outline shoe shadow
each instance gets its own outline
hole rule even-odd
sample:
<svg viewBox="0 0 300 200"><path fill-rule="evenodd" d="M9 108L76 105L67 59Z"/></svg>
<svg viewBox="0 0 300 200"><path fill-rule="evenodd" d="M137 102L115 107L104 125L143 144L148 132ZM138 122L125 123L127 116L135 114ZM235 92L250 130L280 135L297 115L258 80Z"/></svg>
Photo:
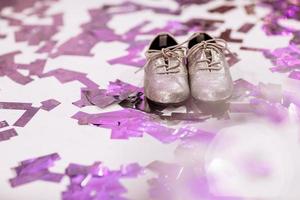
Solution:
<svg viewBox="0 0 300 200"><path fill-rule="evenodd" d="M188 102L186 106L187 106L187 110L188 112L197 113L201 113L204 115L211 115L211 117L220 119L221 118L228 117L228 113L230 106L229 102L228 100L216 101L212 102L200 101L193 98L191 98Z"/></svg>
<svg viewBox="0 0 300 200"><path fill-rule="evenodd" d="M164 119L177 120L184 120L193 121L204 120L210 118L224 119L228 118L228 113L230 105L228 100L210 102L200 101L195 99L191 97L186 102L179 104L167 104L169 105L162 104L158 104L148 99L146 99L145 104L145 112L156 114L160 116ZM170 109L174 108L174 112L172 112L172 116L166 117L165 118L164 111L166 108ZM175 111L176 107L177 108L181 106L185 106L187 111L183 113L179 113Z"/></svg>

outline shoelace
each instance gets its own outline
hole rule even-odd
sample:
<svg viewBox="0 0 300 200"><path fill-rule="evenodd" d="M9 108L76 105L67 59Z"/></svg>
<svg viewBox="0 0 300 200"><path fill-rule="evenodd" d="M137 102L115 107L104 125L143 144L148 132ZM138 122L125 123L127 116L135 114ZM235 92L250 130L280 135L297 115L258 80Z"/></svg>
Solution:
<svg viewBox="0 0 300 200"><path fill-rule="evenodd" d="M148 55L148 63L147 61L146 65L157 58L163 57L165 60L169 60L170 58L174 58L178 61L176 65L171 67L170 68L169 63L165 63L161 65L156 66L155 69L163 68L166 70L163 72L157 72L157 74L170 74L179 73L180 71L179 67L181 62L182 62L182 59L184 59L184 53L187 48L183 46L182 47L182 43L177 45L165 48L162 48L162 50L149 50L145 53ZM182 52L182 56L179 52L178 51Z"/></svg>
<svg viewBox="0 0 300 200"><path fill-rule="evenodd" d="M177 59L178 61L177 65L171 67L167 64L156 66L156 69L161 68L165 68L165 72L157 72L157 74L161 74L178 73L180 72L179 67L181 62L184 57L179 54L176 50L185 51L189 48L182 46L185 44L189 42L194 36L194 35L187 40L177 45L166 48L164 48L161 50L149 50L145 53L147 54L149 59L145 65L146 65L153 60L162 56L166 59L172 58L172 57ZM221 54L225 51L232 55L235 55L228 49L226 40L221 39L212 39L204 41L203 41L193 46L188 52L187 57L195 53L199 50L203 49L204 51L208 49L212 49L216 51L217 53ZM202 67L198 70L218 70L222 69L222 66L217 66L221 63L219 62L211 62L211 59L205 58L206 59L201 59L196 62L199 63L205 62L207 63L207 67ZM144 68L144 67L136 71L137 72Z"/></svg>
<svg viewBox="0 0 300 200"><path fill-rule="evenodd" d="M225 40L221 39L212 39L204 41L203 41L193 46L188 52L187 57L188 57L194 54L199 50L203 50L205 54L206 49L207 50L215 50L218 54L222 54L224 51L228 51L228 53L234 55L228 48L227 46L227 42ZM204 62L208 64L205 66L202 65L200 69L199 67L199 70L218 70L222 69L221 63L220 61L214 62L213 62L211 57L208 57L204 56L206 57L195 62L199 63L203 63Z"/></svg>

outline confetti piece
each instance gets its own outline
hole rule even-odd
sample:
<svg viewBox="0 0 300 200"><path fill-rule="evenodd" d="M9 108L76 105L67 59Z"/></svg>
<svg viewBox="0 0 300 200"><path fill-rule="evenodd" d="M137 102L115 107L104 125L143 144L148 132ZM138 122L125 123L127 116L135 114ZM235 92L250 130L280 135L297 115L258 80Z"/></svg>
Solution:
<svg viewBox="0 0 300 200"><path fill-rule="evenodd" d="M58 31L56 26L49 25L51 26L45 25L23 25L19 31L15 32L15 38L16 42L22 42L27 41L29 45L38 45L43 41L47 41L53 37Z"/></svg>
<svg viewBox="0 0 300 200"><path fill-rule="evenodd" d="M225 31L221 33L220 38L221 38L227 41L228 42L238 43L242 43L242 41L244 40L240 39L231 38L231 34L232 30L230 29L226 29Z"/></svg>
<svg viewBox="0 0 300 200"><path fill-rule="evenodd" d="M232 5L223 5L219 6L213 9L210 9L209 12L214 13L219 13L223 14L228 12L236 8L236 6Z"/></svg>
<svg viewBox="0 0 300 200"><path fill-rule="evenodd" d="M30 108L31 108L32 103L31 105L31 103L26 103L10 102L0 102L0 109L7 109L22 110L26 110Z"/></svg>
<svg viewBox="0 0 300 200"><path fill-rule="evenodd" d="M49 111L53 109L59 105L60 103L60 102L54 99L48 99L50 100L43 101L41 102L42 106L40 108L44 110Z"/></svg>
<svg viewBox="0 0 300 200"><path fill-rule="evenodd" d="M14 169L16 173L16 177L9 180L12 187L15 187L28 183L38 180L42 180L47 181L59 183L62 179L64 175L65 174L54 173L49 171L50 167L54 166L54 162L60 159L59 155L55 153L44 156L23 161L20 162L19 166L15 167Z"/></svg>
<svg viewBox="0 0 300 200"><path fill-rule="evenodd" d="M275 66L271 68L271 71L274 72L279 72L283 73L285 72L289 72L295 69L298 69L300 65L300 50L297 46L292 44L287 47L282 48L278 48L272 51L265 51L263 52L265 57L271 60L271 61Z"/></svg>
<svg viewBox="0 0 300 200"><path fill-rule="evenodd" d="M127 139L131 137L141 137L143 134L145 132L164 143L170 143L175 141L178 137L174 134L176 130L175 129L164 126L152 119L154 117L146 113L139 111L131 109L123 109L125 110L95 114L90 114L82 112L78 112L71 118L78 120L78 124L91 124L99 126L104 128L108 128L112 130L111 134L111 138L116 139Z"/></svg>
<svg viewBox="0 0 300 200"><path fill-rule="evenodd" d="M244 8L247 14L250 15L255 15L256 14L255 10L255 6L257 5L253 4L247 4L249 5L245 5Z"/></svg>
<svg viewBox="0 0 300 200"><path fill-rule="evenodd" d="M141 105L143 100L142 97L143 92L142 94L143 89L121 81L117 80L113 82L110 82L108 88L106 89L93 89L85 88L81 89L81 99L73 103L75 105L79 107L90 106L88 105L93 105L97 106L101 108L104 108L114 103L118 103L122 106L125 107L140 108Z"/></svg>
<svg viewBox="0 0 300 200"><path fill-rule="evenodd" d="M124 178L134 178L141 174L144 169L135 163L123 166L118 170L111 170L103 165L101 162L95 162L92 166L87 166L76 164L70 164L66 170L66 174L70 179L70 184L67 190L62 193L62 199L65 200L78 200L76 199L88 200L92 198L95 199L102 199L104 200L115 199L126 200L122 195L127 191L124 186L120 185L120 180Z"/></svg>
<svg viewBox="0 0 300 200"><path fill-rule="evenodd" d="M34 116L38 111L39 109L40 108L32 107L28 109L23 113L23 115L12 125L22 127L26 126L26 125Z"/></svg>
<svg viewBox="0 0 300 200"><path fill-rule="evenodd" d="M17 136L17 134L16 130L12 128L12 129L5 130L0 132L0 141L3 141L8 140L12 137Z"/></svg>
<svg viewBox="0 0 300 200"><path fill-rule="evenodd" d="M241 46L240 48L241 50L250 51L254 51L263 52L268 50L266 49L259 48L249 47Z"/></svg>
<svg viewBox="0 0 300 200"><path fill-rule="evenodd" d="M87 78L87 74L79 72L63 69L56 69L40 75L41 78L50 77L54 77L59 81L62 83L66 83L74 81L78 81L80 82L88 88L98 88L99 86L98 84Z"/></svg>
<svg viewBox="0 0 300 200"><path fill-rule="evenodd" d="M9 124L4 120L5 121L0 121L0 128L3 128L9 126Z"/></svg>
<svg viewBox="0 0 300 200"><path fill-rule="evenodd" d="M252 23L246 23L242 25L237 31L243 33L247 33L256 25Z"/></svg>

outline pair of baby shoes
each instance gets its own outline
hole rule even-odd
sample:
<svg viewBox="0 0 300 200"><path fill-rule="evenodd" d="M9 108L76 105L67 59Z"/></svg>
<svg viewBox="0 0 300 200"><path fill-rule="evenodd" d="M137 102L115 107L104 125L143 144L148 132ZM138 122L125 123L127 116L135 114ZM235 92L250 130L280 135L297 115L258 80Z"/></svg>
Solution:
<svg viewBox="0 0 300 200"><path fill-rule="evenodd" d="M145 72L144 79L144 88L146 99L159 104L181 104L191 96L195 99L201 101L220 101L228 99L232 95L233 84L229 69L229 66L225 58L225 51L228 51L226 41L219 39L215 39L205 33L195 33L186 41L180 44L176 40L170 33L160 33L152 40L146 53L147 62L144 67Z"/></svg>

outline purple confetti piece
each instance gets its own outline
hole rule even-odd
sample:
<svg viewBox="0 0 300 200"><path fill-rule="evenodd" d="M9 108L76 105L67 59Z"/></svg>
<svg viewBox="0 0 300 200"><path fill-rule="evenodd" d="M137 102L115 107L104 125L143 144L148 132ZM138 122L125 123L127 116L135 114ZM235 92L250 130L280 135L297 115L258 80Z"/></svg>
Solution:
<svg viewBox="0 0 300 200"><path fill-rule="evenodd" d="M247 33L256 25L252 23L246 23L242 25L237 31L243 33Z"/></svg>
<svg viewBox="0 0 300 200"><path fill-rule="evenodd" d="M48 99L50 100L43 101L41 102L42 106L40 108L44 110L49 111L53 109L59 105L60 103L60 102L54 99Z"/></svg>
<svg viewBox="0 0 300 200"><path fill-rule="evenodd" d="M31 108L32 103L26 103L10 102L0 102L0 109L7 109L22 110L26 110Z"/></svg>
<svg viewBox="0 0 300 200"><path fill-rule="evenodd" d="M12 137L17 136L17 134L16 130L12 128L12 129L5 130L0 132L0 141L3 141L8 140Z"/></svg>
<svg viewBox="0 0 300 200"><path fill-rule="evenodd" d="M214 13L219 13L223 14L228 12L236 8L236 6L232 5L223 5L219 6L213 9L208 10L209 12Z"/></svg>
<svg viewBox="0 0 300 200"><path fill-rule="evenodd" d="M38 45L43 41L47 41L53 37L58 31L58 28L55 26L49 25L51 26L45 25L23 25L19 31L15 32L15 38L16 42L22 42L27 41L29 45Z"/></svg>
<svg viewBox="0 0 300 200"><path fill-rule="evenodd" d="M194 4L205 4L211 1L212 0L175 0L180 4L178 5L184 6Z"/></svg>
<svg viewBox="0 0 300 200"><path fill-rule="evenodd" d="M238 43L242 43L242 41L244 40L240 39L231 38L231 34L232 30L230 29L226 29L224 32L223 31L219 37L227 41L228 42Z"/></svg>
<svg viewBox="0 0 300 200"><path fill-rule="evenodd" d="M279 104L269 103L264 100L260 99L252 99L251 98L250 103L253 108L252 112L259 116L263 116L267 117L273 121L273 122L278 123L284 121L288 115L287 113L287 109L282 106Z"/></svg>
<svg viewBox="0 0 300 200"><path fill-rule="evenodd" d="M20 84L25 85L31 82L32 81L34 80L31 77L27 76L25 76L17 71L11 71L11 73L6 73L7 78L8 77L14 81Z"/></svg>
<svg viewBox="0 0 300 200"><path fill-rule="evenodd" d="M32 108L27 109L23 114L13 125L15 126L24 127L34 116L39 110L39 108L34 107L30 107Z"/></svg>
<svg viewBox="0 0 300 200"><path fill-rule="evenodd" d="M54 162L60 159L59 155L55 153L36 158L25 160L20 162L20 165L14 168L15 171L17 176L16 177L9 180L12 187L15 187L28 183L38 180L42 180L47 181L59 183L62 179L64 175L62 174L49 172L49 168L53 166L54 166Z"/></svg>
<svg viewBox="0 0 300 200"><path fill-rule="evenodd" d="M244 8L247 14L250 15L255 15L256 14L255 10L255 6L257 5L253 4L247 4L249 5L245 5Z"/></svg>
<svg viewBox="0 0 300 200"><path fill-rule="evenodd" d="M120 103L121 106L126 107L126 106L130 107L138 108L142 101L142 97L141 97L143 89L121 81L117 80L113 82L110 82L108 87L105 91L105 89L95 89L85 88L81 89L81 99L73 103L75 105L79 107L81 107L93 105L97 106L101 108L104 108L114 103Z"/></svg>
<svg viewBox="0 0 300 200"><path fill-rule="evenodd" d="M79 124L91 124L99 126L104 128L108 128L112 130L111 138L116 139L127 139L131 137L141 137L143 134L145 132L162 142L167 143L174 142L178 137L173 133L177 130L163 126L158 122L153 119L154 116L148 114L143 112L131 109L123 109L125 110L95 114L90 114L82 112L79 112L72 116L73 119L77 119Z"/></svg>
<svg viewBox="0 0 300 200"><path fill-rule="evenodd" d="M296 80L300 80L300 71L292 71L289 75L288 77Z"/></svg>
<svg viewBox="0 0 300 200"><path fill-rule="evenodd" d="M122 167L118 170L111 170L104 166L103 166L101 162L95 162L93 165L89 166L80 165L76 164L70 164L66 170L66 174L70 177L70 184L67 190L62 193L62 200L92 199L90 198L107 200L111 199L122 200L126 200L122 196L127 190L120 183L120 179L125 178L134 178L141 174L143 169L142 167L135 163L130 164Z"/></svg>
<svg viewBox="0 0 300 200"><path fill-rule="evenodd" d="M257 48L251 47L241 46L240 48L241 50L250 51L255 51L262 52L267 51L267 49Z"/></svg>
<svg viewBox="0 0 300 200"><path fill-rule="evenodd" d="M62 83L66 83L74 81L78 81L82 83L84 85L89 88L97 88L100 86L94 82L86 77L87 75L87 74L79 72L63 69L56 69L43 74L39 77L43 78L46 77L50 77L52 76Z"/></svg>
<svg viewBox="0 0 300 200"><path fill-rule="evenodd" d="M4 120L5 121L0 121L0 128L3 128L9 126L9 124Z"/></svg>
<svg viewBox="0 0 300 200"><path fill-rule="evenodd" d="M292 44L287 47L281 48L276 49L272 51L264 51L264 56L269 59L271 60L271 61L275 66L271 68L271 71L274 72L287 72L291 71L295 69L299 69L300 65L300 50L297 46Z"/></svg>

